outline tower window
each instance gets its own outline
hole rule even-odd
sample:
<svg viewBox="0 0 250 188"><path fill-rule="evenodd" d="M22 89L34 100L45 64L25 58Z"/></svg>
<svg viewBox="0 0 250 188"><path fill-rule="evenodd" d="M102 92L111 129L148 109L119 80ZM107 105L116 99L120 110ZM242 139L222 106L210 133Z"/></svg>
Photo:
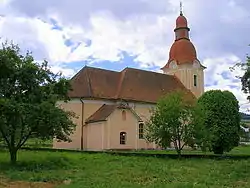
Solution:
<svg viewBox="0 0 250 188"><path fill-rule="evenodd" d="M193 79L194 83L195 88L197 85L197 75L194 75Z"/></svg>
<svg viewBox="0 0 250 188"><path fill-rule="evenodd" d="M144 124L143 123L139 123L139 139L143 139L144 137L143 138L144 128Z"/></svg>
<svg viewBox="0 0 250 188"><path fill-rule="evenodd" d="M126 134L127 136L126 132L120 132L120 144L125 145L126 143Z"/></svg>

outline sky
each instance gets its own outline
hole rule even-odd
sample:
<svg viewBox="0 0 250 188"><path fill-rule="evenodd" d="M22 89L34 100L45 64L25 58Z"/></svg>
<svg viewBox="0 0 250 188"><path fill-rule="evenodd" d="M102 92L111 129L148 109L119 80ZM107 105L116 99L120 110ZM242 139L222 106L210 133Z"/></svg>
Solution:
<svg viewBox="0 0 250 188"><path fill-rule="evenodd" d="M159 72L161 67L165 65L168 60L170 47L174 41L174 33L175 21L179 14L179 0L75 0L0 0L0 34L1 40L11 40L19 45L23 51L30 50L37 61L48 60L49 64L54 72L61 71L65 76L70 78L85 65L120 71L126 67L130 67ZM230 71L230 67L239 62L245 62L247 53L250 52L250 40L249 36L250 26L250 0L183 0L183 12L188 21L191 41L195 45L199 61L208 68L205 71L205 90L218 89L232 91L238 100L242 111L249 113L250 105L246 99L246 95L241 90L241 82L235 77L242 74L241 70Z"/></svg>

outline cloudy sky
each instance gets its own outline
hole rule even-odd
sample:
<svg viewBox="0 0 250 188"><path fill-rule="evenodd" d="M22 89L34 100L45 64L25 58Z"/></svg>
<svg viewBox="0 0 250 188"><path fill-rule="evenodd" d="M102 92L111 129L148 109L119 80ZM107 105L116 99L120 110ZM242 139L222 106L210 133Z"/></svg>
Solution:
<svg viewBox="0 0 250 188"><path fill-rule="evenodd" d="M2 39L12 40L20 45L23 50L31 50L36 60L48 59L53 71L62 71L64 75L70 77L85 65L121 71L124 67L132 67L154 71L158 71L168 60L169 49L174 39L174 30L175 20L179 14L179 0L173 0L51 0L0 0L0 35ZM214 89L231 90L240 102L241 110L246 112L249 106L246 97L241 91L240 81L235 77L240 71L230 72L229 67L240 61L245 61L246 55L250 50L250 40L249 36L250 28L250 0L183 0L183 11L188 20L191 31L190 35L197 51L199 60L207 67L205 74L205 90Z"/></svg>

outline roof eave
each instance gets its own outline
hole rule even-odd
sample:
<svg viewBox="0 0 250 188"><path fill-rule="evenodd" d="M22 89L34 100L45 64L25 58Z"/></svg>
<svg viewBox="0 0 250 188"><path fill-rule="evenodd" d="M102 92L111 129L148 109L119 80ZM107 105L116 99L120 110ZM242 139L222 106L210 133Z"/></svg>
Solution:
<svg viewBox="0 0 250 188"><path fill-rule="evenodd" d="M84 122L87 124L95 123L108 121L106 119L104 120L92 120Z"/></svg>

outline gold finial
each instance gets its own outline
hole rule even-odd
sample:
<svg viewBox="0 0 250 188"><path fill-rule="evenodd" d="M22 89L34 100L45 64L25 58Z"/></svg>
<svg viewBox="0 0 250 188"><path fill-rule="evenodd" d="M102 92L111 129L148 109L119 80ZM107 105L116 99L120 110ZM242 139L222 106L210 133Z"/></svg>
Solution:
<svg viewBox="0 0 250 188"><path fill-rule="evenodd" d="M180 13L181 17L183 15L183 11L182 8L183 10L182 2L181 0L180 3Z"/></svg>

